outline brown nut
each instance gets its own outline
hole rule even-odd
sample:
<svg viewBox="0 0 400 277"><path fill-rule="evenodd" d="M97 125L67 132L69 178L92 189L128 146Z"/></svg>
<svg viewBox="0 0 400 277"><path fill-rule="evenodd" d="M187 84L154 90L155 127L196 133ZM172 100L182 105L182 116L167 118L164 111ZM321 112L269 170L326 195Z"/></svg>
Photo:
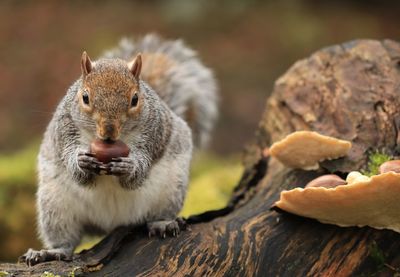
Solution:
<svg viewBox="0 0 400 277"><path fill-rule="evenodd" d="M390 161L384 162L384 163L380 165L379 170L380 174L382 174L391 171L396 173L400 173L400 160L392 160Z"/></svg>
<svg viewBox="0 0 400 277"><path fill-rule="evenodd" d="M109 163L114 158L123 157L127 157L129 154L130 150L128 146L123 142L119 140L114 142L106 142L102 140L98 139L96 139L91 143L90 148L90 152L101 162L105 163Z"/></svg>
<svg viewBox="0 0 400 277"><path fill-rule="evenodd" d="M305 186L306 188L311 187L318 187L333 188L340 185L345 185L348 183L347 182L338 176L334 174L330 174L326 175L323 175L319 177L318 177L311 181Z"/></svg>

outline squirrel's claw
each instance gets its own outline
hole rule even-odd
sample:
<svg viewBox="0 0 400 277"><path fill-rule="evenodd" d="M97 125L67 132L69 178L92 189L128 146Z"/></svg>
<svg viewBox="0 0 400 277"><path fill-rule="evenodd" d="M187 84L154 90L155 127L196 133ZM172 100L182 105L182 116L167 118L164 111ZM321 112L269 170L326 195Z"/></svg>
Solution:
<svg viewBox="0 0 400 277"><path fill-rule="evenodd" d="M24 262L29 266L33 266L39 263L46 262L46 261L59 260L69 261L73 258L62 251L61 249L46 250L37 250L29 249L26 253L19 258L19 262Z"/></svg>
<svg viewBox="0 0 400 277"><path fill-rule="evenodd" d="M181 218L176 218L178 219L170 220L166 220L149 222L148 221L147 226L149 237L151 237L157 235L162 238L165 238L166 236L167 235L175 237L179 235L181 231L182 230L186 229L186 222Z"/></svg>
<svg viewBox="0 0 400 277"><path fill-rule="evenodd" d="M106 165L103 164L99 165L99 167L100 170L108 171L109 169L110 168Z"/></svg>
<svg viewBox="0 0 400 277"><path fill-rule="evenodd" d="M80 155L84 156L82 155L90 157L95 157L95 154L94 153L86 152L79 152L78 155Z"/></svg>
<svg viewBox="0 0 400 277"><path fill-rule="evenodd" d="M78 156L85 156L94 157L95 156L94 153L89 152L85 151L79 151L78 154Z"/></svg>
<svg viewBox="0 0 400 277"><path fill-rule="evenodd" d="M98 174L100 173L100 171L104 165L104 164L97 160L92 153L84 152L79 152L78 155L78 165L82 170L87 171Z"/></svg>
<svg viewBox="0 0 400 277"><path fill-rule="evenodd" d="M107 169L107 174L110 175L115 175L117 176L126 175L130 174L133 170L133 160L130 158L113 158L111 162L106 165Z"/></svg>
<svg viewBox="0 0 400 277"><path fill-rule="evenodd" d="M117 157L119 158L112 158L111 160L114 162L122 162L123 161L121 157Z"/></svg>

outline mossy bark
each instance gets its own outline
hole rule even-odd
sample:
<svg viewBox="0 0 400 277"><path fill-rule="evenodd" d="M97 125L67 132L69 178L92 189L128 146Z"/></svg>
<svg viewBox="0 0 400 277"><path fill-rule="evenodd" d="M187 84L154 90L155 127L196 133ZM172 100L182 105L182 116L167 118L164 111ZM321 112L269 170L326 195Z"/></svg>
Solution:
<svg viewBox="0 0 400 277"><path fill-rule="evenodd" d="M375 230L371 228L343 228L288 214L271 208L282 190L305 185L310 180L321 174L332 172L344 175L351 170L359 170L367 165L369 150L382 150L396 157L400 137L398 132L400 125L400 44L390 41L357 40L344 44L322 49L306 59L297 62L277 81L259 125L254 142L248 146L244 159L245 171L227 207L188 218L189 230L184 232L177 238L149 239L143 227L129 228L119 228L92 249L76 256L73 262L51 262L37 265L30 268L21 264L1 264L0 269L13 274L40 274L45 271L67 275L73 271L77 277L80 273L98 276L155 276L159 275L182 276L324 276L393 275L400 267L400 234L386 230ZM275 160L268 157L264 149L273 142L296 130L313 130L328 135L352 141L353 147L348 157L323 163L318 171L292 170L284 167Z"/></svg>

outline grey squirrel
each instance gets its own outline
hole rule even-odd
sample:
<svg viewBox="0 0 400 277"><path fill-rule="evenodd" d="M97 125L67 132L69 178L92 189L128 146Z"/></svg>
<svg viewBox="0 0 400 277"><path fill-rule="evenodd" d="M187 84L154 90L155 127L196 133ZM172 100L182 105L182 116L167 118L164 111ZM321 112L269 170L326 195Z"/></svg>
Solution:
<svg viewBox="0 0 400 277"><path fill-rule="evenodd" d="M178 235L181 221L176 217L182 207L187 188L193 144L200 147L206 145L217 115L217 87L212 72L201 63L194 52L180 41L166 41L155 35L148 35L137 41L123 39L118 47L107 52L97 61L92 62L86 52L82 53L81 65L82 75L69 89L57 108L46 130L40 149L38 160L39 185L37 195L38 227L40 236L46 249L38 251L30 249L21 257L30 265L56 259L69 260L83 235L93 228L106 234L121 225L146 224L150 235ZM117 158L106 164L100 162L87 148L95 138L107 141L121 140L130 147L130 156Z"/></svg>

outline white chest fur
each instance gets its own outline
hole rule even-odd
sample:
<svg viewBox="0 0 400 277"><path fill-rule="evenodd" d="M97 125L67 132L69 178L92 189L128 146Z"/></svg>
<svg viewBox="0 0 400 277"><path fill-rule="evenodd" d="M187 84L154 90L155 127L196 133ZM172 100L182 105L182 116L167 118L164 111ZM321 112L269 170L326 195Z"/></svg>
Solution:
<svg viewBox="0 0 400 277"><path fill-rule="evenodd" d="M103 229L108 232L116 227L121 225L142 223L148 219L154 218L162 214L163 210L168 209L176 197L178 188L177 184L182 177L182 168L176 160L167 157L163 157L151 170L148 177L143 186L135 190L128 190L121 187L116 176L98 176L96 179L96 185L91 188L85 188L79 187L79 191L75 191L75 209L79 209L76 214L87 215L82 220L95 225Z"/></svg>

